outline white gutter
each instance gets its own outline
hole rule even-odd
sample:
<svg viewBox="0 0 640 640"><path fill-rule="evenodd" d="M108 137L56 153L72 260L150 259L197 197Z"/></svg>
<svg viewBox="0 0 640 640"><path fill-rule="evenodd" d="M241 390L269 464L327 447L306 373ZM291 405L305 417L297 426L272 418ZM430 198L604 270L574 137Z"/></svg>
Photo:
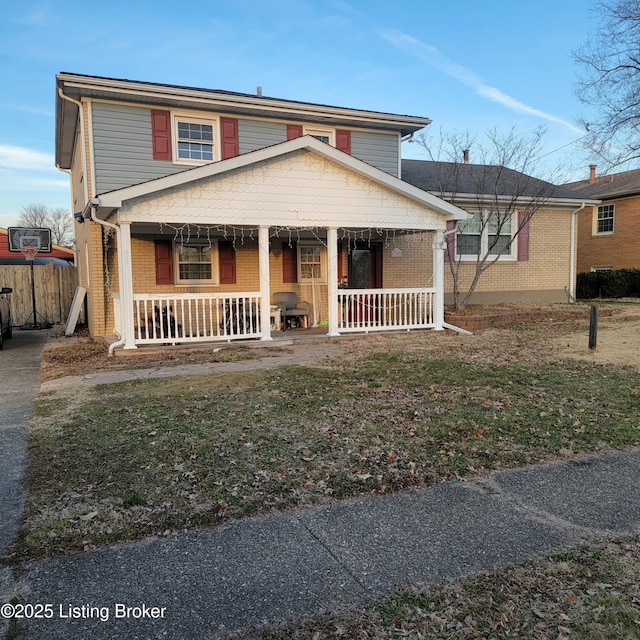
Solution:
<svg viewBox="0 0 640 640"><path fill-rule="evenodd" d="M576 298L575 283L576 273L575 275L576 251L576 226L577 214L586 207L586 203L584 201L580 207L572 212L571 221L570 253L570 279L568 292L570 297L570 301L575 302Z"/></svg>
<svg viewBox="0 0 640 640"><path fill-rule="evenodd" d="M86 159L85 151L86 147L85 140L85 128L83 108L82 103L64 94L61 87L58 88L58 93L61 98L74 104L78 107L79 112L81 139L84 178L83 182L84 186L84 202L88 204L89 200ZM68 170L62 169L57 163L55 167L64 172ZM69 174L71 176L70 171Z"/></svg>

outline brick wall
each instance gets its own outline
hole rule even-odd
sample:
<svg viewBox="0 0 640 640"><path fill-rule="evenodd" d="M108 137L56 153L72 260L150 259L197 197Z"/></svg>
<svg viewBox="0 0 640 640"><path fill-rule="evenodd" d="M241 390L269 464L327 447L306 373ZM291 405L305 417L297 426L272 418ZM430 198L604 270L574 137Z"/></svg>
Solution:
<svg viewBox="0 0 640 640"><path fill-rule="evenodd" d="M578 272L587 272L596 267L610 266L614 269L633 268L640 268L640 196L615 200L607 200L606 204L615 204L614 225L614 232L610 234L593 235L593 220L597 213L597 207L589 207L578 214Z"/></svg>

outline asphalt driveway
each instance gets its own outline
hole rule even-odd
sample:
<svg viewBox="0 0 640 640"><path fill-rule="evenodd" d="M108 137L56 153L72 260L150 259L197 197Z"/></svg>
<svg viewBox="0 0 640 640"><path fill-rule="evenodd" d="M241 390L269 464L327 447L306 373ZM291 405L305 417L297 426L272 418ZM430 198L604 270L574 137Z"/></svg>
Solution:
<svg viewBox="0 0 640 640"><path fill-rule="evenodd" d="M22 482L25 466L25 458L27 430L34 398L39 390L39 377L42 348L52 334L50 330L40 331L30 331L14 330L13 338L4 342L4 347L0 354L0 440L2 448L0 459L0 557L6 555L8 548L17 532L19 521L25 498Z"/></svg>

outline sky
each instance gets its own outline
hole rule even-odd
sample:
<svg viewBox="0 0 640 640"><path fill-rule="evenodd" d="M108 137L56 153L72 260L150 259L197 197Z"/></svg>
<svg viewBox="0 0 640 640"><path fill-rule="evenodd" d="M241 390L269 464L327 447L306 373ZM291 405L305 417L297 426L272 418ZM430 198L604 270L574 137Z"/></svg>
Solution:
<svg viewBox="0 0 640 640"><path fill-rule="evenodd" d="M585 0L538 0L533 4L502 0L182 0L79 2L73 0L4 0L0 22L0 227L15 225L20 209L33 203L70 210L69 176L55 167L55 74L63 72L252 93L261 85L264 96L346 107L428 117L434 121L428 128L434 138L459 132L481 140L489 130L514 131L524 135L544 126L544 161L551 169L561 164L567 168L566 180L587 178L589 159L578 143L586 133L578 124L580 116L588 115L574 93L578 70L571 55L597 27L597 17ZM427 151L418 144L403 143L402 157L427 159Z"/></svg>

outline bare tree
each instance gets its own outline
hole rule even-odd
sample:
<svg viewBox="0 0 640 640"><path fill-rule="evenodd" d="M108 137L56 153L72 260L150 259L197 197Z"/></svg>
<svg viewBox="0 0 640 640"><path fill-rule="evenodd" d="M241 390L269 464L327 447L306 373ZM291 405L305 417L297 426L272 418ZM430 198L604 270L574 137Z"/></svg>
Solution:
<svg viewBox="0 0 640 640"><path fill-rule="evenodd" d="M17 220L19 226L38 228L49 228L51 231L52 242L62 246L66 246L71 242L73 231L72 216L66 209L62 208L51 209L45 205L36 203L37 204L30 204L22 208Z"/></svg>
<svg viewBox="0 0 640 640"><path fill-rule="evenodd" d="M469 212L473 218L458 223L447 235L447 253L453 284L453 301L456 309L463 310L471 299L483 274L504 256L515 254L518 238L528 232L528 225L532 217L559 189L549 181L533 177L531 173L538 171L542 142L545 131L541 128L528 135L520 135L513 129L506 134L495 130L488 132L485 144L465 134L440 135L440 139L435 142L426 134L418 138L418 142L426 149L432 162L420 170L429 172L427 181L417 185ZM469 163L469 150L480 163ZM411 177L405 175L403 163L403 179L413 182Z"/></svg>
<svg viewBox="0 0 640 640"><path fill-rule="evenodd" d="M593 117L581 119L588 134L584 144L612 167L640 158L640 0L611 0L595 4L595 10L599 16L600 22L596 32L589 37L584 45L573 54L580 70L577 91L578 97L585 104L593 107Z"/></svg>

